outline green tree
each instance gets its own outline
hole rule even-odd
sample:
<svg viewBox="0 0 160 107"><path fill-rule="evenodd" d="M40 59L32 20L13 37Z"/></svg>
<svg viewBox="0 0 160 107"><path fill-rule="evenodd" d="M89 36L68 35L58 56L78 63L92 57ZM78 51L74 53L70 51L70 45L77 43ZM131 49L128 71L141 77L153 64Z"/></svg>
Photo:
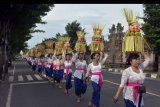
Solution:
<svg viewBox="0 0 160 107"><path fill-rule="evenodd" d="M77 32L78 31L82 31L86 33L85 31L85 27L83 30L82 27L79 25L81 24L77 22L77 20L74 21L70 23L67 23L67 24L65 28L67 35L69 35L71 38L70 42L72 50L73 49L74 49L75 44L78 38L77 37L76 31Z"/></svg>
<svg viewBox="0 0 160 107"><path fill-rule="evenodd" d="M12 41L14 41L14 40L19 38L19 37L19 36L23 36L20 39L21 42L22 40L24 44L27 44L25 42L32 38L31 32L33 34L35 32L43 32L45 31L35 29L36 27L36 25L37 23L44 24L47 22L44 22L40 19L47 14L46 12L50 11L52 9L53 5L49 4L51 5L45 4L34 4L32 5L23 5L23 7L21 7L21 11L16 15L16 19L14 19L13 26L14 26L12 30L12 37L14 37ZM19 51L24 48L20 48L22 49L16 50ZM17 47L14 47L11 49L15 48ZM18 37L18 38L14 38L17 37ZM26 46L28 45L26 45L24 45Z"/></svg>
<svg viewBox="0 0 160 107"><path fill-rule="evenodd" d="M37 23L44 24L46 23L41 20L41 18L46 15L47 15L47 12L51 10L54 5L52 4L32 4L28 5L24 4L3 4L5 5L0 5L0 79L2 78L3 68L2 66L4 66L6 73L8 70L8 65L7 67L8 60L8 56L10 56L10 54L18 53L23 49L27 47L26 41L30 39L32 36L29 34L37 31L43 32L40 30L34 30L34 27L35 29Z"/></svg>
<svg viewBox="0 0 160 107"><path fill-rule="evenodd" d="M144 18L143 18L145 23L143 24L142 25L142 29L145 35L144 38L145 36L145 38L149 43L155 54L155 70L158 70L158 56L160 56L160 49L159 51L160 47L160 4L145 4L143 5L145 9L144 10Z"/></svg>
<svg viewBox="0 0 160 107"><path fill-rule="evenodd" d="M62 35L59 33L56 34L56 39Z"/></svg>

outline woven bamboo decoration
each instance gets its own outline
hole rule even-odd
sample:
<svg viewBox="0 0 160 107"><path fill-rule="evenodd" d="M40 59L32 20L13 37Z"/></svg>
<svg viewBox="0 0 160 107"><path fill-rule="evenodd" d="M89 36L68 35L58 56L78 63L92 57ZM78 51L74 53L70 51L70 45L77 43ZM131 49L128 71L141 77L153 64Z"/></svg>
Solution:
<svg viewBox="0 0 160 107"><path fill-rule="evenodd" d="M81 31L77 31L76 34L77 32L78 39L75 45L75 48L76 52L81 53L85 53L86 51L86 46L85 37L85 33Z"/></svg>
<svg viewBox="0 0 160 107"><path fill-rule="evenodd" d="M125 33L123 40L122 47L122 51L124 52L128 52L130 53L135 52L133 53L137 52L141 52L144 51L144 39L141 34L140 31L138 20L137 15L135 13L134 14L132 10L124 8L123 11L125 17L129 26L128 30Z"/></svg>
<svg viewBox="0 0 160 107"><path fill-rule="evenodd" d="M101 52L99 51L103 52L104 50L104 35L103 37L102 32L104 28L105 27L99 24L98 26L98 24L96 25L97 24L93 25L93 29L94 35L92 37L92 41L90 45L90 50L93 52L98 52L96 51Z"/></svg>
<svg viewBox="0 0 160 107"><path fill-rule="evenodd" d="M54 41L52 40L47 40L43 43L45 43L45 54L53 54L54 52Z"/></svg>

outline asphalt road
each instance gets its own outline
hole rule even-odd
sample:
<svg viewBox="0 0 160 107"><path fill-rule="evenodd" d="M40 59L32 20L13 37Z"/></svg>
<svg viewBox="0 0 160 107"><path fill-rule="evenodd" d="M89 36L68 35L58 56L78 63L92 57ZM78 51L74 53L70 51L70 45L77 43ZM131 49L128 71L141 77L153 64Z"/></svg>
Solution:
<svg viewBox="0 0 160 107"><path fill-rule="evenodd" d="M53 83L49 83L45 77L41 76L40 76L35 72L31 71L31 67L24 61L15 61L17 62L13 62L13 66L10 69L8 77L6 78L6 82L0 85L0 107L87 107L89 102L91 98L92 90L91 84L89 82L88 85L87 90L81 102L79 103L76 102L76 97L74 93L74 87L72 87L71 92L70 94L64 94L64 89L65 88L60 89ZM104 78L103 88L102 89L101 94L101 98L100 107L124 107L124 104L122 96L121 97L120 101L116 104L113 103L113 97L120 82L121 76L121 74L115 73L111 73L104 70L103 74ZM147 92L148 93L144 94L144 99L145 107L159 107L160 103L160 80L150 79L146 79L145 84L147 87ZM72 85L74 85L73 82ZM63 86L64 87L64 83Z"/></svg>

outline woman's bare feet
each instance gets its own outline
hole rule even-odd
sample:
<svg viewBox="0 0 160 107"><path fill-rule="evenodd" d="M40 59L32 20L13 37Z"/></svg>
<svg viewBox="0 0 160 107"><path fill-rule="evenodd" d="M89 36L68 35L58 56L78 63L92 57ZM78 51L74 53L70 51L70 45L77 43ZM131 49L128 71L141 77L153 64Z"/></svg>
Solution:
<svg viewBox="0 0 160 107"><path fill-rule="evenodd" d="M63 87L60 85L57 87L61 89Z"/></svg>
<svg viewBox="0 0 160 107"><path fill-rule="evenodd" d="M69 88L68 90L68 94L70 94L71 93Z"/></svg>
<svg viewBox="0 0 160 107"><path fill-rule="evenodd" d="M88 107L93 107L93 106L92 102L89 102Z"/></svg>
<svg viewBox="0 0 160 107"><path fill-rule="evenodd" d="M66 88L64 92L66 94L68 94L68 90Z"/></svg>
<svg viewBox="0 0 160 107"><path fill-rule="evenodd" d="M75 102L79 102L77 103L81 102L81 98L79 97L77 97L77 101Z"/></svg>

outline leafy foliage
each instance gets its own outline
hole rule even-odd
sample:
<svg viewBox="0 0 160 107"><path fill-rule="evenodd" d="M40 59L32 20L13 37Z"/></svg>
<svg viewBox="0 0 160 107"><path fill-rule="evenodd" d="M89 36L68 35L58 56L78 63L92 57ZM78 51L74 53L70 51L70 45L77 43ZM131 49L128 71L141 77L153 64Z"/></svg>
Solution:
<svg viewBox="0 0 160 107"><path fill-rule="evenodd" d="M12 47L11 49L15 54L20 52L20 50L22 50L26 48L27 46L26 40L27 41L32 38L32 35L29 33L40 32L44 32L43 30L39 30L39 29L34 30L36 26L37 23L44 24L47 22L43 22L41 18L46 15L47 15L47 12L51 10L54 5L52 4L17 4L7 4L5 5L1 5L0 8L0 20L1 22L8 21L10 22L10 27L11 29L9 37L9 42Z"/></svg>
<svg viewBox="0 0 160 107"><path fill-rule="evenodd" d="M160 56L160 49L159 51L160 47L160 20L159 22L160 18L160 4L145 4L143 5L145 9L144 10L144 18L143 18L145 23L143 24L142 25L142 29L145 35L144 38L145 36L145 38L149 43L155 54L155 61L153 65L154 66L154 70L157 71L158 71L158 56ZM159 74L160 76L160 71Z"/></svg>
<svg viewBox="0 0 160 107"><path fill-rule="evenodd" d="M67 35L69 35L71 38L70 42L72 50L73 48L74 50L74 47L78 38L76 33L77 31L81 31L85 32L85 27L83 30L82 27L81 28L80 23L77 22L77 20L74 21L70 23L67 23L66 27L65 28Z"/></svg>
<svg viewBox="0 0 160 107"><path fill-rule="evenodd" d="M142 24L142 29L145 35L144 38L145 36L145 38L149 43L153 49L156 54L160 55L160 49L159 51L160 45L160 20L159 22L160 18L160 4L145 4L143 5L145 9L144 10L144 22L146 23Z"/></svg>

